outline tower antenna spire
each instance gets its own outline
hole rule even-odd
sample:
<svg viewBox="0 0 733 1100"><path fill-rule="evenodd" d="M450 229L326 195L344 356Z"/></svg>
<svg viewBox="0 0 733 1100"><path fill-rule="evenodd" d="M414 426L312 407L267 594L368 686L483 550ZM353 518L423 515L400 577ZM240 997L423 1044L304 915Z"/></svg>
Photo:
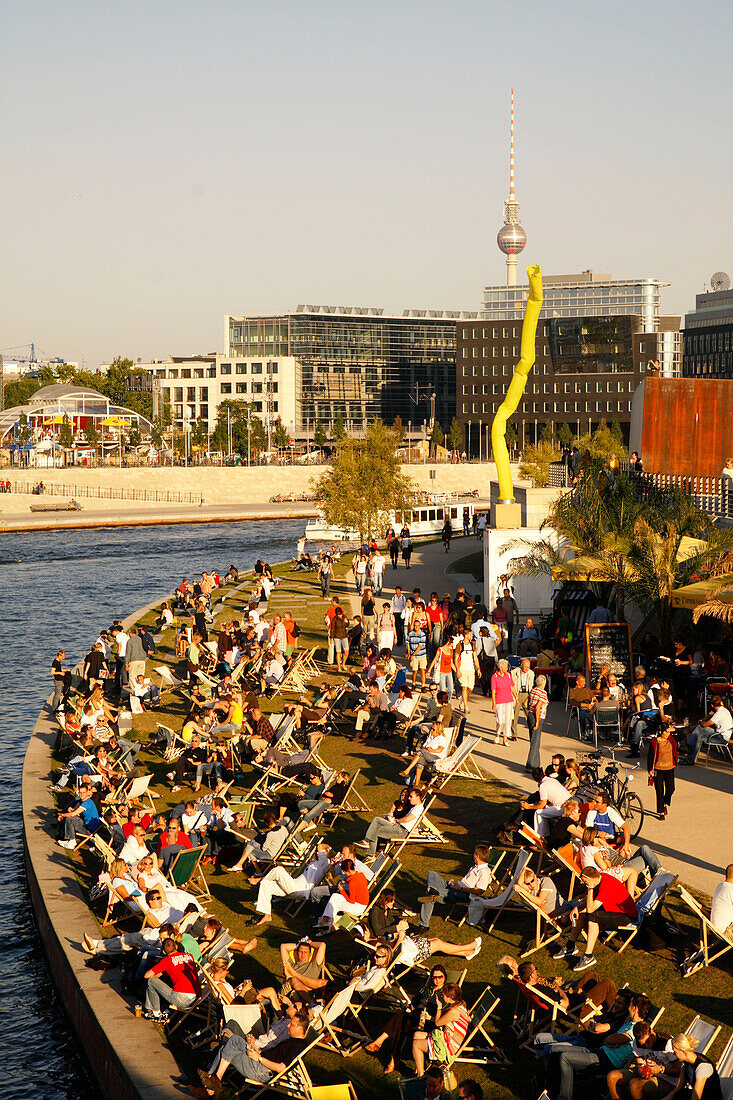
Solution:
<svg viewBox="0 0 733 1100"><path fill-rule="evenodd" d="M497 236L497 243L500 250L506 255L507 275L507 285L516 285L517 279L517 257L525 247L527 238L524 230L519 222L519 205L515 198L514 179L514 91L512 87L510 103L510 174L509 197L504 202L504 223Z"/></svg>
<svg viewBox="0 0 733 1100"><path fill-rule="evenodd" d="M514 155L514 91L512 87L511 92L510 128L510 178L509 197L510 201L514 201L514 186L515 178Z"/></svg>

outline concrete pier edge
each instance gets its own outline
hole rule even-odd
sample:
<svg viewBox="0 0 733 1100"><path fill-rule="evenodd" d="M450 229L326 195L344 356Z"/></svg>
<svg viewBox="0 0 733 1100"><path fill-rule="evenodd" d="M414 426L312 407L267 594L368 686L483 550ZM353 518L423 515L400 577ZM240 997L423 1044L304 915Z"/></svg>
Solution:
<svg viewBox="0 0 733 1100"><path fill-rule="evenodd" d="M66 852L55 843L53 821L56 812L49 796L53 752L59 729L46 704L36 723L25 754L22 776L22 810L25 862L30 899L52 980L100 1093L107 1100L172 1100L181 1096L180 1069L164 1039L151 1022L137 1019L116 988L105 980L105 973L87 969L81 943L84 932L96 937L100 933ZM131 625L166 598L165 594L126 619L125 625Z"/></svg>

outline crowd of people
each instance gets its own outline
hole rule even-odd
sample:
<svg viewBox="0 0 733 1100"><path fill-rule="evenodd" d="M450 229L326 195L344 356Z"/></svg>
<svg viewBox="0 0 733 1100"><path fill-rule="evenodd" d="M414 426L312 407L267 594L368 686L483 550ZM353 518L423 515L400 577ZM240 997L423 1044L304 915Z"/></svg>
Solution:
<svg viewBox="0 0 733 1100"><path fill-rule="evenodd" d="M652 1076L678 1090L687 1082L705 1082L695 1096L717 1100L715 1069L680 1036L652 1046L646 996L619 989L598 971L598 938L636 919L638 898L662 868L656 853L645 844L633 851L629 827L602 791L583 790L578 762L557 753L543 769L540 739L550 700L550 675L573 678L580 733L589 731L586 713L615 689L611 674L589 688L572 664L574 646L561 613L554 636L519 612L508 577L501 578L492 610L464 590L423 597L419 586L380 601L389 562L377 545L364 545L348 564L354 598L331 595L335 555L318 555L317 578L326 608L324 658L331 674L304 693L290 689L277 712L263 703L281 690L300 660L301 632L291 611L269 608L278 580L268 564L258 560L239 615L216 599L223 584L241 585L237 568L183 580L152 628L126 627L118 620L102 632L80 665L71 671L61 650L53 664L54 694L50 704L66 734L67 763L56 779L59 843L68 849L97 843L106 863L92 894L107 900L109 914L134 914L143 921L140 930L83 940L93 966L123 965L123 985L140 1015L171 1027L203 998L250 1009L245 1027L235 1021L215 1029L212 1051L190 1091L199 1096L220 1094L227 1072L265 1085L304 1055L335 995L349 988L366 1036L359 1045L391 1072L400 1060L411 1062L428 1098L448 1094L453 1066L473 1023L463 990L443 966L428 964L433 953L466 961L477 958L509 891L562 928L551 954L583 977L543 980L533 964L504 960L511 987L539 987L566 1010L577 1009L578 1033L534 1036L552 1100L573 1100L576 1074L603 1071L613 1097L647 1095L636 1088L651 1049L660 1068ZM527 768L538 786L501 828L496 841L511 853L501 874L483 837L461 878L449 880L431 869L414 913L382 872L391 851L409 842L424 823L439 764L460 746L474 690L490 700L496 719L496 742L514 741L522 714L530 736ZM258 955L258 938L239 939L222 926L208 890L193 875L177 885L171 871L187 851L214 876L244 876L252 892L249 923L262 930L273 922L273 902L287 905L289 929L305 910L312 927L280 947L280 969L265 981L233 980L230 972ZM354 774L325 763L334 737L394 743L403 736L401 787L390 807L334 850L326 835L341 813L368 806L355 802ZM638 667L634 679L660 704L660 729L652 730L646 708L637 707L627 724L632 751L647 745L666 809L674 786L664 774L672 757L665 689ZM140 754L163 753L170 794L191 793L160 814L127 797ZM175 690L185 709L180 730L162 724L144 747L121 716L161 708L161 690ZM526 826L549 853L563 850L576 861L577 873L537 873L526 860L515 874ZM435 910L463 905L471 939L457 943L430 933ZM146 661L159 649L177 657L170 684L153 685ZM733 935L733 865L712 914ZM332 938L344 928L352 933L353 949L341 975L332 962ZM232 788L265 793L253 822L230 794ZM693 730L688 748L693 758L707 731L725 727L721 718ZM460 1100L481 1100L481 1087L469 1076L458 1084ZM636 742L635 713L647 724ZM411 977L421 978L413 994L403 993ZM396 974L402 1000L392 1001ZM713 698L711 722L723 703Z"/></svg>

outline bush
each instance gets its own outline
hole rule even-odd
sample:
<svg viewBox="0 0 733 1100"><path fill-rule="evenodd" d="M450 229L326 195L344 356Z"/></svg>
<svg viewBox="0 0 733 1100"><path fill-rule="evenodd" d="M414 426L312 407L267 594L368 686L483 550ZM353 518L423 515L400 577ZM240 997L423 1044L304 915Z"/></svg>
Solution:
<svg viewBox="0 0 733 1100"><path fill-rule="evenodd" d="M560 461L561 455L560 451L554 443L547 441L540 441L537 446L527 446L519 469L520 477L527 479L532 479L536 487L546 487L549 481L549 463Z"/></svg>

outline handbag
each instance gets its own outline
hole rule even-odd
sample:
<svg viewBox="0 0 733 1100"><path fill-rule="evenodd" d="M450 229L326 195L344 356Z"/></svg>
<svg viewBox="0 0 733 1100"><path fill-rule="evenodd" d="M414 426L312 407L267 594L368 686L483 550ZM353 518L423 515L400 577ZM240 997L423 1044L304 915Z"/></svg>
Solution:
<svg viewBox="0 0 733 1100"><path fill-rule="evenodd" d="M653 770L649 772L648 777L648 786L651 786L650 787L654 785L654 780L655 774L654 770Z"/></svg>

